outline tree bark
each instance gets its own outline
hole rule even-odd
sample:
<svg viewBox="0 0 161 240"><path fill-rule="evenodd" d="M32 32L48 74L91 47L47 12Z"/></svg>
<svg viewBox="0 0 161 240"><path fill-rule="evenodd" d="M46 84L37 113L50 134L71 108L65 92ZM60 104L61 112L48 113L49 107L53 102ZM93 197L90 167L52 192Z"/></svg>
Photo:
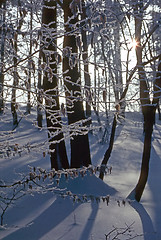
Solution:
<svg viewBox="0 0 161 240"><path fill-rule="evenodd" d="M11 111L13 118L13 126L14 126L18 125L18 120L16 108L17 107L16 104L16 87L18 84L18 78L17 65L16 67L17 61L17 42L18 40L17 33L14 34L13 45L14 55L13 60L15 67L14 66L13 81L12 93L11 100Z"/></svg>
<svg viewBox="0 0 161 240"><path fill-rule="evenodd" d="M44 50L43 57L44 63L46 64L46 68L43 81L44 89L46 95L45 99L46 109L46 117L48 132L49 144L51 164L51 168L55 168L57 170L63 168L69 168L69 165L66 150L64 138L62 130L61 121L60 111L59 98L58 89L57 68L57 64L56 60L57 48L56 32L57 24L56 26L57 15L56 6L56 2L51 0L52 1L44 1L44 5L42 15L42 20L44 31L43 36L43 40L47 42L47 46Z"/></svg>
<svg viewBox="0 0 161 240"><path fill-rule="evenodd" d="M115 134L117 123L117 113L115 113L112 125L112 128L110 138L109 146L105 153L102 163L101 162L100 173L99 178L103 180L105 172L105 169L109 159L110 158L113 147Z"/></svg>
<svg viewBox="0 0 161 240"><path fill-rule="evenodd" d="M149 170L149 166L151 149L151 139L153 131L153 125L154 123L156 106L152 105L150 100L149 93L148 85L147 84L145 71L142 62L142 54L141 37L143 9L143 1L138 2L137 4L134 0L135 6L134 4L135 25L135 39L137 43L136 50L137 64L138 68L138 72L140 84L140 99L144 121L144 146L142 158L142 162L140 176L137 184L134 190L130 193L129 198L134 198L139 202L142 196L145 186L147 182Z"/></svg>
<svg viewBox="0 0 161 240"><path fill-rule="evenodd" d="M0 68L0 113L3 113L4 106L3 91L4 77L3 68L4 60L4 56L5 40L5 13L6 5L5 1L4 3L2 1L2 3L0 3L1 19L1 23L2 21L3 25L1 29L1 40L0 57L0 63L1 61ZM3 5L1 4L3 3L3 4Z"/></svg>
<svg viewBox="0 0 161 240"><path fill-rule="evenodd" d="M43 114L42 113L42 104L43 100L41 95L42 93L42 76L41 61L42 55L42 51L40 48L38 63L38 80L37 89L38 87L37 96L37 123L39 128L41 129L42 127Z"/></svg>
<svg viewBox="0 0 161 240"><path fill-rule="evenodd" d="M142 111L144 119L144 133L145 131L145 124L147 112L148 111L147 106L148 105L150 104L150 100L149 93L148 84L147 84L145 71L142 62L142 54L141 35L142 30L143 12L143 0L139 1L141 2L136 3L136 1L134 1L135 5L134 6L135 26L135 41L137 42L136 51L137 62L139 79L140 85L140 99Z"/></svg>
<svg viewBox="0 0 161 240"><path fill-rule="evenodd" d="M11 111L13 118L13 126L17 126L18 124L18 118L16 108L17 108L16 99L16 88L18 84L19 78L17 69L18 55L17 57L18 47L18 34L23 24L24 20L24 18L27 13L24 14L22 10L21 9L21 3L22 2L18 1L17 18L18 19L19 19L19 13L21 17L19 21L18 21L18 25L16 31L14 33L14 38L11 42L13 49L13 57L14 67L13 80L13 84L11 100Z"/></svg>
<svg viewBox="0 0 161 240"><path fill-rule="evenodd" d="M148 178L149 169L149 165L151 149L151 141L153 130L153 124L155 116L155 107L153 106L147 106L146 112L144 117L145 119L145 129L144 135L145 133L144 140L144 146L142 158L142 162L140 176L137 184L135 188L135 200L139 202L141 198Z"/></svg>
<svg viewBox="0 0 161 240"><path fill-rule="evenodd" d="M64 83L66 90L67 107L68 123L71 129L76 123L81 130L81 133L75 133L74 131L70 131L72 136L70 140L71 150L71 168L77 168L91 164L90 152L88 136L87 129L83 130L85 126L85 116L81 94L81 86L80 75L78 71L78 67L77 58L78 51L76 43L76 37L74 31L74 26L76 27L78 21L77 14L73 12L71 6L72 0L65 0L63 4L64 12L64 21L65 33L63 47L64 51L63 66L63 71Z"/></svg>
<svg viewBox="0 0 161 240"><path fill-rule="evenodd" d="M28 61L28 71L29 69L28 76L27 87L28 91L27 96L28 100L27 98L27 104L26 111L29 115L31 111L31 93L30 95L31 87L31 79L32 65L32 61L33 61L31 57ZM33 17L32 0L31 0L30 5L31 3L30 14L30 33L29 48L29 53L30 57L32 53L33 41L32 43L33 39L32 41L33 33L32 35L33 27Z"/></svg>
<svg viewBox="0 0 161 240"><path fill-rule="evenodd" d="M161 96L161 54L160 54L158 66L158 69L155 80L154 81L154 91L153 104L157 109L158 107L159 119L161 118L160 115L160 111L159 100Z"/></svg>

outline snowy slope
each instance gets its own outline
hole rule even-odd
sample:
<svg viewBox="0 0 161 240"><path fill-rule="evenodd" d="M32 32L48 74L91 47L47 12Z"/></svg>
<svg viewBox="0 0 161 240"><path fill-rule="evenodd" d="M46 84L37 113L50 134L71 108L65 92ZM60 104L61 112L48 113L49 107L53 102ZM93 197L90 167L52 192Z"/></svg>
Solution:
<svg viewBox="0 0 161 240"><path fill-rule="evenodd" d="M72 196L63 198L58 194L51 192L43 193L34 192L20 199L5 212L4 219L4 226L0 230L0 239L15 240L21 239L26 240L48 239L53 240L99 240L113 239L116 233L114 230L109 236L108 234L114 227L118 228L122 231L129 226L132 231L120 236L120 239L130 239L161 240L161 193L160 189L161 181L161 146L161 135L160 137L161 127L160 122L157 123L154 129L150 167L149 179L144 193L141 202L142 203L130 202L126 198L135 186L137 182L139 174L142 155L143 141L141 117L139 113L128 113L127 118L124 125L118 124L114 147L109 163L112 168L112 173L105 176L105 180L103 183L97 176L88 174L83 179L81 176L67 181L61 181L59 187L75 194L79 197L88 196L86 201L79 201L73 202ZM37 119L34 112L29 116L24 116L16 130L11 134L11 115L0 116L1 147L2 143L17 144L23 151L12 156L7 156L1 152L0 159L0 178L8 183L19 178L19 173L26 173L30 170L28 166L32 166L50 169L50 164L49 157L47 153L47 136L45 128L41 131L32 123ZM101 145L98 134L90 135L90 142L92 159L94 165L100 164L108 144ZM104 197L110 196L109 203L103 201Z"/></svg>

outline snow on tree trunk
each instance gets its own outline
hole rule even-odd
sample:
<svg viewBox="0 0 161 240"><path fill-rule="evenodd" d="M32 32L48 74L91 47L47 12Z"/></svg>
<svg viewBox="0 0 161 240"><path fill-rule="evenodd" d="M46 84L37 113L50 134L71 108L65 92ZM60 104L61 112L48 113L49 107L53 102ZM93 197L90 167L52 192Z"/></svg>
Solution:
<svg viewBox="0 0 161 240"><path fill-rule="evenodd" d="M64 138L62 130L60 111L59 96L58 90L57 67L56 54L57 56L57 47L56 32L57 28L56 21L57 17L56 2L50 1L44 1L42 17L43 28L44 32L43 31L42 41L47 42L47 47L43 50L44 70L44 76L43 83L45 95L46 118L48 131L49 144L51 164L51 168L59 169L64 168L69 168L69 165L66 150Z"/></svg>
<svg viewBox="0 0 161 240"><path fill-rule="evenodd" d="M63 47L64 54L63 63L63 71L64 83L66 90L65 94L66 94L67 107L68 123L71 129L71 137L70 141L71 147L71 167L74 168L74 167L78 168L82 166L87 166L91 163L89 143L88 135L86 127L85 113L84 112L82 99L80 74L78 71L78 64L77 60L78 54L78 50L76 42L76 32L72 34L76 26L77 29L77 24L78 20L77 15L75 11L76 10L72 5L73 1L69 0L65 0L63 5L64 11L64 23L65 31ZM73 132L72 127L75 129L74 124L76 124L78 129L80 129L79 133Z"/></svg>
<svg viewBox="0 0 161 240"><path fill-rule="evenodd" d="M0 56L0 63L1 61L0 70L0 113L2 113L4 108L3 90L4 79L3 68L4 57L5 45L5 17L6 11L5 13L6 4L4 1L3 6L1 2L0 7L0 14L1 20L0 20L3 24L3 27L1 27L1 36L0 43L1 41Z"/></svg>

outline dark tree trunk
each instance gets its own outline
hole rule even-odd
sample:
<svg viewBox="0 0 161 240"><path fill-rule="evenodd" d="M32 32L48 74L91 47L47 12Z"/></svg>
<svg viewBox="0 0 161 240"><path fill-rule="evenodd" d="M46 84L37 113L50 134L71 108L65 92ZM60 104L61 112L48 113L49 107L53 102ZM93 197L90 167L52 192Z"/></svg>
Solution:
<svg viewBox="0 0 161 240"><path fill-rule="evenodd" d="M109 159L110 158L113 147L115 134L117 123L117 114L115 113L113 121L111 133L110 138L109 146L106 152L105 153L102 163L101 162L100 173L99 178L103 180L105 172L105 169Z"/></svg>
<svg viewBox="0 0 161 240"><path fill-rule="evenodd" d="M19 125L18 124L18 120L16 108L17 104L16 106L16 88L18 84L18 78L17 65L16 67L17 63L17 39L18 41L17 37L17 33L14 34L13 45L14 55L13 60L15 67L14 66L13 81L12 93L11 100L11 111L13 119L13 126Z"/></svg>
<svg viewBox="0 0 161 240"><path fill-rule="evenodd" d="M144 146L142 160L141 170L139 179L137 184L135 188L135 200L139 202L141 198L148 178L149 169L149 165L151 149L151 141L153 130L153 126L155 115L155 107L153 106L146 106L146 109L144 118L145 122L144 133L145 134L144 139Z"/></svg>
<svg viewBox="0 0 161 240"><path fill-rule="evenodd" d="M14 66L13 80L13 84L11 100L11 111L13 118L13 124L14 126L18 125L18 120L16 108L17 104L16 103L16 88L18 84L19 78L17 69L18 55L17 57L18 47L18 34L21 29L22 25L23 25L24 19L27 13L28 12L24 13L23 12L21 8L21 3L22 2L18 1L17 15L17 19L19 19L17 29L14 33L14 38L11 42L13 49L13 58ZM19 17L19 13L20 15L20 20Z"/></svg>
<svg viewBox="0 0 161 240"><path fill-rule="evenodd" d="M42 98L41 94L42 96L42 75L41 64L42 52L40 48L38 63L38 82L37 86L38 90L37 95L37 123L39 128L41 129L42 127L43 114L42 111L42 102L43 102Z"/></svg>
<svg viewBox="0 0 161 240"><path fill-rule="evenodd" d="M47 53L44 52L43 56L44 62L46 65L45 75L43 80L44 84L44 91L46 95L45 99L46 105L46 118L48 131L49 145L51 158L51 168L55 168L57 170L63 168L69 168L64 138L62 130L61 121L59 101L58 90L57 68L56 57L57 52L56 29L56 19L57 15L56 6L56 2L51 0L52 1L44 1L44 4L42 16L42 21L44 29L43 36L43 41L49 42L46 48ZM48 28L50 28L50 32L49 34Z"/></svg>
<svg viewBox="0 0 161 240"><path fill-rule="evenodd" d="M3 91L4 77L3 70L4 56L5 40L5 15L6 3L4 2L2 6L2 1L0 4L1 17L1 21L3 25L1 28L0 33L1 31L1 40L0 57L0 63L1 61L0 68L0 113L3 113L4 106Z"/></svg>
<svg viewBox="0 0 161 240"><path fill-rule="evenodd" d="M158 112L159 120L161 120L161 116L160 107L159 101L158 100L157 108Z"/></svg>
<svg viewBox="0 0 161 240"><path fill-rule="evenodd" d="M141 35L143 11L143 1L140 1L140 2L134 5L135 23L135 39L137 43L136 50L137 64L138 68L138 72L140 84L140 99L144 121L144 125L143 129L144 133L144 146L142 158L142 162L140 176L137 184L134 190L130 193L129 198L134 198L139 202L142 196L145 186L147 182L149 170L149 166L151 149L151 139L153 131L153 126L155 119L155 114L156 106L152 105L150 101L148 85L146 80L146 76L144 68L142 64L142 52L141 39Z"/></svg>
<svg viewBox="0 0 161 240"><path fill-rule="evenodd" d="M83 103L81 99L81 88L80 75L78 71L78 63L76 62L75 55L78 51L76 44L76 38L75 33L72 33L74 28L70 25L74 24L73 27L77 23L78 19L77 19L76 15L71 12L70 4L72 3L72 0L65 0L63 4L64 12L65 35L64 38L64 47L63 70L64 82L66 89L67 106L68 122L71 128L75 124L77 123L78 127L81 129L82 133L75 133L71 131L72 136L70 141L71 143L71 167L74 168L74 167L78 168L82 166L88 166L91 162L88 135L83 129L85 125L84 120L85 120L85 116L83 107ZM71 21L69 19L72 17Z"/></svg>
<svg viewBox="0 0 161 240"><path fill-rule="evenodd" d="M161 96L161 90L160 92L161 86L161 55L160 53L159 60L158 69L154 83L154 90L153 105L157 108L158 108L159 119L161 119L160 111L159 100Z"/></svg>
<svg viewBox="0 0 161 240"><path fill-rule="evenodd" d="M27 88L28 92L27 95L28 95L26 110L26 111L29 115L31 111L31 92L30 94L31 88L31 80L32 64L32 58L29 58L28 63L28 71L29 69L28 76ZM33 17L32 0L31 0L30 5L31 3L30 14L30 33L29 48L29 55L33 54L32 53L32 49L33 41L32 36L33 38L32 30L33 32Z"/></svg>

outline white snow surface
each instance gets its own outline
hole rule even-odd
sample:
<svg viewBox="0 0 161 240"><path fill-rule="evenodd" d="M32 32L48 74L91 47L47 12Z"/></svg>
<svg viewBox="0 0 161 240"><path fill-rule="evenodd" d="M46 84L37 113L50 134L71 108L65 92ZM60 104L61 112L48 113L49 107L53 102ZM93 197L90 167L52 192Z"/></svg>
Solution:
<svg viewBox="0 0 161 240"><path fill-rule="evenodd" d="M104 181L100 180L97 174L92 175L88 174L83 177L69 178L68 181L60 181L59 189L65 189L79 196L89 195L94 197L94 201L89 200L81 202L73 202L70 196L63 198L58 194L51 192L42 193L36 191L21 198L8 208L4 215L4 226L0 227L0 239L12 240L101 240L114 239L115 230L111 235L107 234L115 228L122 230L130 226L131 236L122 234L115 239L161 240L161 134L161 123L157 119L154 129L152 145L149 176L147 184L140 203L126 199L128 195L135 187L140 173L143 145L142 120L141 114L135 112L126 114L126 118L123 124L118 124L113 150L108 165L112 167L112 173L105 176ZM43 156L43 152L47 152L47 134L45 127L40 131L33 123L36 119L36 115L33 111L30 116L24 116L16 129L11 134L12 124L12 120L10 115L6 113L0 116L0 133L1 131L0 145L9 142L25 148L21 154L13 156L0 156L0 180L10 184L20 178L21 174L29 172L29 166L50 170L50 161L48 153ZM92 163L95 167L100 164L109 143L100 144L101 136L98 132L89 133ZM109 205L102 201L102 196L110 196ZM31 148L29 152L25 149L26 143L36 147ZM123 203L125 199L126 204Z"/></svg>

